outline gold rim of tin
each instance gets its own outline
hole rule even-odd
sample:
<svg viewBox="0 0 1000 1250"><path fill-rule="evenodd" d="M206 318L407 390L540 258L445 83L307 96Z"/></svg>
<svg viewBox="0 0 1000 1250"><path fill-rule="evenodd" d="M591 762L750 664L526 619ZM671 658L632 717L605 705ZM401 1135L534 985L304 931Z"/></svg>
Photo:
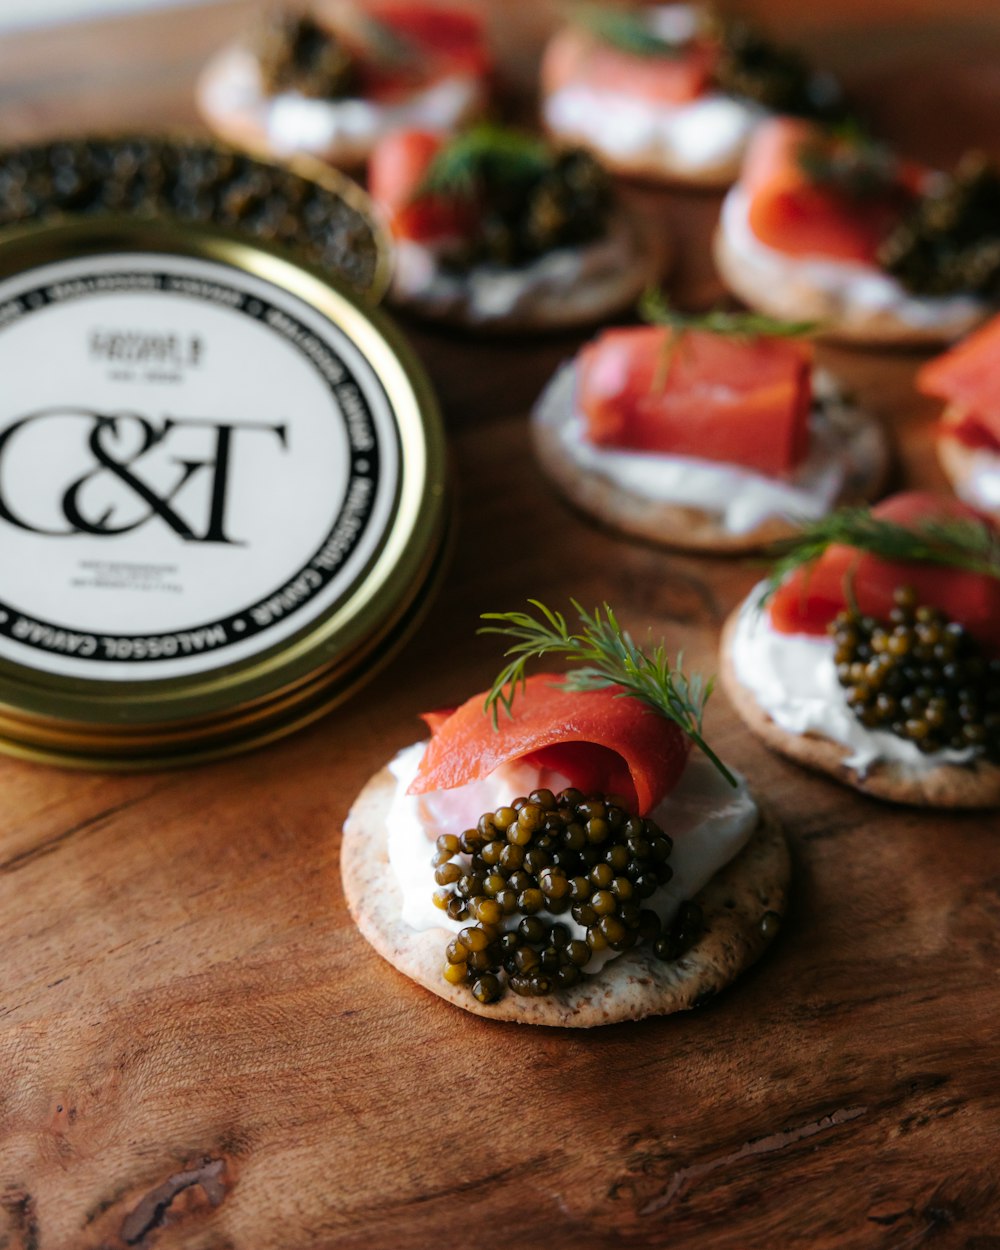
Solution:
<svg viewBox="0 0 1000 1250"><path fill-rule="evenodd" d="M114 252L153 252L218 261L284 289L333 322L354 342L385 390L393 410L400 447L400 479L391 523L378 547L341 602L285 639L250 657L198 675L123 683L53 675L0 658L0 752L37 760L88 767L136 769L176 765L233 754L281 736L316 718L351 694L390 658L418 623L425 601L438 582L448 531L445 439L436 401L425 373L401 335L379 311L370 307L318 269L234 234L157 219L120 222L99 217L43 223L17 233L17 247L0 247L0 279L58 260Z"/></svg>
<svg viewBox="0 0 1000 1250"><path fill-rule="evenodd" d="M186 727L169 727L165 733L117 738L93 734L88 727L7 718L0 707L0 753L30 762L94 771L140 772L172 769L222 760L273 743L315 722L345 702L373 678L397 655L422 621L442 581L453 541L450 526L429 568L426 581L417 585L403 612L388 631L372 639L372 645L354 666L343 668L340 681L326 671L294 692L285 692L276 699L250 710L241 707L237 718L224 718L209 726L196 726L193 735L187 735Z"/></svg>
<svg viewBox="0 0 1000 1250"><path fill-rule="evenodd" d="M42 748L61 749L70 741L98 754L123 752L140 757L158 746L166 750L196 742L213 740L222 731L229 732L235 723L240 727L270 723L291 709L322 697L338 703L384 666L423 616L443 576L451 546L452 526L446 527L440 546L428 552L428 562L410 595L400 601L397 613L364 639L363 645L348 656L340 656L292 685L283 687L267 698L240 704L235 722L232 708L187 722L150 724L137 729L134 725L115 726L102 723L69 722L49 716L26 716L0 702L0 740L5 735Z"/></svg>
<svg viewBox="0 0 1000 1250"><path fill-rule="evenodd" d="M95 143L162 142L178 146L211 148L281 170L286 170L308 181L314 182L344 201L363 218L371 233L374 252L374 269L369 288L356 294L375 305L381 303L392 283L394 246L384 220L365 188L345 171L306 153L297 153L279 159L265 151L244 147L209 132L181 127L166 127L151 131L95 130L84 135L52 136L42 142L0 145L0 159L9 152L42 150L58 143ZM169 229L216 229L204 224L188 227L181 219L166 213L137 217L102 210L84 214L54 207L37 221L18 223L0 229L0 247L17 244L23 238L30 238L36 231L58 226L80 226L93 222L112 229L126 229L140 222ZM326 273L300 254L298 248L258 238L247 231L220 229L219 233L237 240L244 240L319 273ZM345 281L341 275L330 274L333 281Z"/></svg>

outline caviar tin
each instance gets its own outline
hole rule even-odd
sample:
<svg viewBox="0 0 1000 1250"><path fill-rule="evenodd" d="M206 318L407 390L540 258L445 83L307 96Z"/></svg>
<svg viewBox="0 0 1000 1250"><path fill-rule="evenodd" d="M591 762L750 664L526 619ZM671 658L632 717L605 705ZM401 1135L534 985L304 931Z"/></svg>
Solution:
<svg viewBox="0 0 1000 1250"><path fill-rule="evenodd" d="M115 221L103 215L6 229L0 237L0 665L0 751L81 767L144 768L193 762L259 745L321 715L367 680L409 633L436 582L448 533L444 441L433 394L417 362L381 314L315 267L235 233L153 219Z"/></svg>
<svg viewBox="0 0 1000 1250"><path fill-rule="evenodd" d="M212 139L179 133L98 135L12 147L0 151L0 239L46 221L146 219L221 229L287 252L335 277L370 302L377 303L389 286L391 243L365 191L344 173L309 156L295 156L278 165Z"/></svg>

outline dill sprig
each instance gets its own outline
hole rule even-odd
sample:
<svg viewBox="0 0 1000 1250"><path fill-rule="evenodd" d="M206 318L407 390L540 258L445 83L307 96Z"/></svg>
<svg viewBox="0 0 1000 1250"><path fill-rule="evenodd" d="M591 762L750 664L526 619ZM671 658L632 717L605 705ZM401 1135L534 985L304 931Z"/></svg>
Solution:
<svg viewBox="0 0 1000 1250"><path fill-rule="evenodd" d="M805 336L815 331L819 323L812 321L788 321L777 319L753 311L732 311L716 308L700 314L682 312L672 307L662 291L648 287L640 301L639 312L643 320L652 325L664 326L677 332L700 331L736 339L748 339L758 337L772 337L791 338Z"/></svg>
<svg viewBox="0 0 1000 1250"><path fill-rule="evenodd" d="M535 136L513 129L483 122L450 140L435 156L422 181L420 194L438 194L458 198L472 198L485 186L531 181L545 172L551 159L545 142Z"/></svg>
<svg viewBox="0 0 1000 1250"><path fill-rule="evenodd" d="M655 288L647 288L640 301L639 314L648 324L667 328L671 331L665 342L662 355L652 381L651 391L662 392L666 385L678 348L682 346L683 335L690 331L700 331L742 341L760 337L791 338L811 334L819 323L783 321L752 311L729 311L717 308L701 314L686 313L673 308L663 293Z"/></svg>
<svg viewBox="0 0 1000 1250"><path fill-rule="evenodd" d="M762 606L791 572L818 559L832 544L842 544L889 561L928 563L967 571L1000 579L1000 534L986 522L970 518L929 519L907 526L875 517L867 508L841 509L817 520L803 524L797 534L772 544L766 554L776 559L760 600Z"/></svg>
<svg viewBox="0 0 1000 1250"><path fill-rule="evenodd" d="M482 613L481 620L497 623L481 627L478 633L498 635L513 640L504 655L508 660L485 699L484 713L490 715L497 729L501 707L510 717L516 694L525 687L528 661L555 654L579 663L565 674L564 689L577 692L621 686L620 697L635 697L675 724L703 751L729 783L736 786L736 779L702 738L702 716L714 684L697 675L687 676L681 671L682 655L678 655L677 666L672 668L662 643L646 652L622 628L608 603L588 613L576 600L570 600L581 625L577 632L572 631L564 615L531 598L528 602L539 615L528 612Z"/></svg>
<svg viewBox="0 0 1000 1250"><path fill-rule="evenodd" d="M639 13L595 4L580 4L573 9L573 21L587 30L603 42L630 54L649 57L677 57L683 52L685 44L672 42L656 34L642 19Z"/></svg>

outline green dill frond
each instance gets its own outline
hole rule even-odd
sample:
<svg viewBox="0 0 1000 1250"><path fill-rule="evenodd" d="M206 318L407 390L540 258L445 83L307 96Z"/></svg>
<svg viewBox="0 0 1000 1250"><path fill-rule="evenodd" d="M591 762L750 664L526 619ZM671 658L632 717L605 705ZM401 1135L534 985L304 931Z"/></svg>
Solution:
<svg viewBox="0 0 1000 1250"><path fill-rule="evenodd" d="M753 311L732 311L716 309L700 314L683 312L672 307L662 291L648 287L640 301L639 314L648 324L668 327L679 333L690 331L699 331L737 339L747 339L759 337L791 338L807 336L817 330L819 323L812 321L788 321L776 319Z"/></svg>
<svg viewBox="0 0 1000 1250"><path fill-rule="evenodd" d="M531 182L545 172L552 160L545 142L535 135L484 122L454 137L437 153L425 175L420 190L420 194L437 194L460 198L471 198L485 186Z"/></svg>
<svg viewBox="0 0 1000 1250"><path fill-rule="evenodd" d="M839 510L817 520L804 523L795 535L772 544L766 554L776 559L759 603L764 604L786 577L796 569L817 560L832 544L842 544L890 561L929 563L963 570L1000 579L1000 535L988 523L971 518L954 518L920 521L911 527L874 517L869 509L860 507Z"/></svg>
<svg viewBox="0 0 1000 1250"><path fill-rule="evenodd" d="M583 692L621 686L621 697L635 697L676 725L704 752L730 784L737 784L733 776L702 737L702 716L714 684L696 675L683 674L680 655L672 666L662 643L649 650L641 648L621 626L609 604L588 613L576 600L570 600L580 626L572 630L565 616L535 599L528 601L535 612L482 613L481 619L489 623L477 632L497 635L511 640L504 654L507 661L486 697L484 711L498 728L500 708L511 716L514 700L525 688L527 662L554 654L577 663L565 674L565 689Z"/></svg>
<svg viewBox="0 0 1000 1250"><path fill-rule="evenodd" d="M573 8L572 17L575 24L587 30L603 42L630 54L646 57L677 57L683 52L685 44L671 42L656 34L642 18L638 12L595 4L581 4Z"/></svg>

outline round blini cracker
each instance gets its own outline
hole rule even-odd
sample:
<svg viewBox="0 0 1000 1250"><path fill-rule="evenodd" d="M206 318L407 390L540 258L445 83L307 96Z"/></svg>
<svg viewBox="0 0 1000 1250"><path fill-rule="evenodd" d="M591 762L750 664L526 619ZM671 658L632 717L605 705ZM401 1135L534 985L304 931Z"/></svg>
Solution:
<svg viewBox="0 0 1000 1250"><path fill-rule="evenodd" d="M980 759L968 765L946 764L922 768L895 761L877 761L862 773L844 763L850 752L844 745L815 733L799 734L782 729L759 704L754 695L738 678L732 660L732 642L742 608L741 604L729 617L724 625L720 642L719 680L732 705L749 729L768 746L803 766L823 773L872 797L896 803L952 809L978 809L1000 806L1000 767Z"/></svg>
<svg viewBox="0 0 1000 1250"><path fill-rule="evenodd" d="M733 247L724 229L720 227L714 235L713 252L716 268L725 286L749 307L781 320L818 322L817 337L824 340L860 346L904 349L941 346L968 332L988 315L990 309L984 304L960 322L952 318L946 328L934 324L916 325L903 320L890 309L865 307L862 303L848 306L835 295L810 283L805 276L793 281L784 276L778 281L771 266Z"/></svg>
<svg viewBox="0 0 1000 1250"><path fill-rule="evenodd" d="M633 948L575 987L540 998L522 997L510 992L494 1004L479 1004L468 986L453 986L444 980L445 949L454 932L442 928L416 932L401 920L402 895L389 863L386 816L397 783L387 768L372 777L358 796L345 823L341 855L342 883L350 912L365 938L393 967L433 993L466 1010L491 1019L552 1026L583 1028L692 1009L724 988L759 958L777 931L786 906L791 861L784 835L771 816L764 815L747 845L695 896L704 917L704 931L696 944L675 963L660 962L649 948Z"/></svg>
<svg viewBox="0 0 1000 1250"><path fill-rule="evenodd" d="M682 550L728 554L753 552L794 532L796 527L785 515L770 516L746 532L735 533L726 529L718 512L652 498L616 480L611 471L591 462L583 463L573 455L573 441L566 436L578 416L575 409L575 366L567 365L551 381L532 414L531 429L535 450L541 465L571 503L609 527L656 544ZM883 427L873 416L832 395L827 414L829 436L848 461L843 487L832 507L870 502L881 494L890 475L891 454Z"/></svg>
<svg viewBox="0 0 1000 1250"><path fill-rule="evenodd" d="M396 308L427 321L484 335L523 334L557 332L592 325L633 305L646 287L662 280L670 259L670 247L665 237L655 237L633 213L619 207L611 218L606 235L589 244L554 251L529 264L508 269L483 265L468 273L446 270L427 247L409 242L397 247L395 271L389 299Z"/></svg>

